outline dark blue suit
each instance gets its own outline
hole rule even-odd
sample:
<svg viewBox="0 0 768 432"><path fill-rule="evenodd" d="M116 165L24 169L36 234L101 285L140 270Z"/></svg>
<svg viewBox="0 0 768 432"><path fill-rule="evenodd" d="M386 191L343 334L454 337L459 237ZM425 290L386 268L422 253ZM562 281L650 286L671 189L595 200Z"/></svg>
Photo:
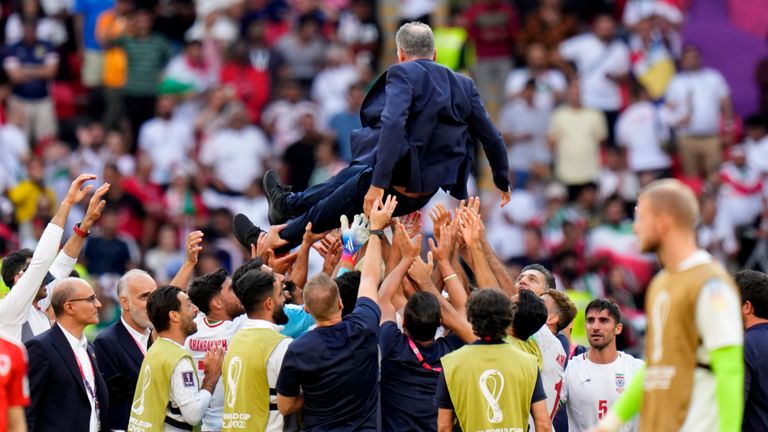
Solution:
<svg viewBox="0 0 768 432"><path fill-rule="evenodd" d="M350 216L361 212L365 193L372 184L398 196L398 206L394 215L404 215L420 209L438 189L442 188L458 199L467 198L467 183L476 147L475 140L481 141L491 166L495 185L504 192L509 189L507 152L502 137L490 120L472 80L430 60L416 60L393 65L376 82L367 95L361 110L362 129L353 132L351 138L353 164L328 181L287 197L283 205L292 218L280 236L294 246L300 243L306 224L311 221L315 232L321 232L338 227L340 214ZM404 186L407 192L425 194L424 198L409 198L393 191L392 186Z"/></svg>
<svg viewBox="0 0 768 432"><path fill-rule="evenodd" d="M127 430L131 407L138 378L141 364L144 358L144 354L121 321L119 321L99 334L94 341L94 351L100 367L100 372L106 383L108 390L110 402L109 429Z"/></svg>
<svg viewBox="0 0 768 432"><path fill-rule="evenodd" d="M89 430L91 408L88 394L72 348L58 324L49 330L26 342L26 346L29 360L29 378L31 402L26 411L28 429L32 432L81 432ZM106 384L101 376L92 348L89 344L88 351L94 371L96 397L100 406L100 422L102 431L109 431L108 420L108 396Z"/></svg>

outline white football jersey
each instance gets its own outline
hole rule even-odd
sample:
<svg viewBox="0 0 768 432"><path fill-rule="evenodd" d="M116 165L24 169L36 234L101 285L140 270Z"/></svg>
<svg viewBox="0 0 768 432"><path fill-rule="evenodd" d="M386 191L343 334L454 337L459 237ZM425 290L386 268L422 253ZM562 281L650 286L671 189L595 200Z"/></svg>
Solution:
<svg viewBox="0 0 768 432"><path fill-rule="evenodd" d="M204 366L203 361L208 350L214 347L221 346L226 351L233 337L240 329L247 320L247 316L243 314L231 321L227 320L211 324L201 312L195 319L197 326L197 332L186 339L185 347L192 355L200 382L201 384L204 376ZM202 431L221 431L224 401L223 383L220 379L216 386L208 409L202 420Z"/></svg>
<svg viewBox="0 0 768 432"><path fill-rule="evenodd" d="M598 364L591 362L588 358L588 353L584 353L571 359L567 367L561 397L562 402L566 404L568 417L569 431L578 432L589 430L599 422L628 386L638 369L642 367L643 361L619 351L616 360L609 364ZM637 417L622 427L621 432L634 432L639 430Z"/></svg>
<svg viewBox="0 0 768 432"><path fill-rule="evenodd" d="M566 353L561 343L545 324L540 330L536 332L533 336L541 351L543 359L543 365L541 373L542 384L547 395L547 408L551 418L555 416L556 408L559 404L565 371L565 365Z"/></svg>

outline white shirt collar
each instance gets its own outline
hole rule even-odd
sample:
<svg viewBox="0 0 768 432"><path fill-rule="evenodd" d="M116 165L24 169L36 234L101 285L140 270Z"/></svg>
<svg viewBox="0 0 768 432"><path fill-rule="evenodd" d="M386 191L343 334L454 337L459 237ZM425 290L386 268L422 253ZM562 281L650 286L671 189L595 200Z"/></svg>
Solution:
<svg viewBox="0 0 768 432"><path fill-rule="evenodd" d="M711 262L713 259L711 255L706 251L702 249L698 249L682 262L677 267L676 271L683 271L705 263Z"/></svg>
<svg viewBox="0 0 768 432"><path fill-rule="evenodd" d="M59 326L62 331L70 344L73 350L73 351L77 352L79 348L87 351L87 339L84 334L78 339L73 335L66 330L63 326Z"/></svg>
<svg viewBox="0 0 768 432"><path fill-rule="evenodd" d="M271 322L265 320L259 319L249 319L251 318L245 320L242 328L253 328L270 329L279 332L283 330L283 326L277 325Z"/></svg>
<svg viewBox="0 0 768 432"><path fill-rule="evenodd" d="M149 329L145 329L144 333L140 333L129 325L121 315L121 321L124 326L128 331L131 336L137 341L141 343L146 350L147 346L151 332Z"/></svg>

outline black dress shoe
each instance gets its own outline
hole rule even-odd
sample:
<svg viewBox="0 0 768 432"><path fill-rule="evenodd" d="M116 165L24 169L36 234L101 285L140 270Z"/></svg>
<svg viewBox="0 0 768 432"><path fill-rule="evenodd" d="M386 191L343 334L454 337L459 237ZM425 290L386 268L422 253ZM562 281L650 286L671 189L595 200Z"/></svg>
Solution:
<svg viewBox="0 0 768 432"><path fill-rule="evenodd" d="M283 185L276 171L271 169L267 171L263 179L263 189L267 199L269 207L268 214L268 218L271 225L278 225L283 223L290 219L290 215L285 210L283 205L285 197L291 194L290 187Z"/></svg>
<svg viewBox="0 0 768 432"><path fill-rule="evenodd" d="M260 233L265 232L252 223L246 215L238 213L233 220L233 229L235 236L241 245L249 251L251 250L251 244L257 244Z"/></svg>

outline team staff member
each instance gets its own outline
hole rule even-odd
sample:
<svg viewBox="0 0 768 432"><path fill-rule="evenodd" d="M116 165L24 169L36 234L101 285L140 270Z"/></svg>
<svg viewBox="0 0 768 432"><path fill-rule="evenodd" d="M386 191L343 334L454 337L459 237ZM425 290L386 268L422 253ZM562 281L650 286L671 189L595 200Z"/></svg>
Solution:
<svg viewBox="0 0 768 432"><path fill-rule="evenodd" d="M475 334L480 340L442 357L443 370L440 375L435 400L438 407L438 432L449 432L453 430L454 418L458 418L461 428L466 431L489 430L527 430L529 412L534 418L536 432L551 431L551 425L546 405L546 398L538 371L536 358L503 341L508 329L512 325L513 315L511 302L505 294L495 289L485 289L474 292L470 297L467 308L468 319Z"/></svg>
<svg viewBox="0 0 768 432"><path fill-rule="evenodd" d="M587 334L590 350L573 358L566 371L562 394L562 402L567 405L568 421L568 430L585 431L601 419L624 391L627 385L642 366L642 361L617 350L616 337L622 330L620 311L616 304L606 299L596 299L589 303L585 310ZM638 422L634 419L623 426L621 432L635 432L638 428Z"/></svg>
<svg viewBox="0 0 768 432"><path fill-rule="evenodd" d="M235 293L247 312L247 319L232 340L224 360L223 372L224 380L224 406L222 432L237 431L255 431L282 432L284 428L283 417L278 410L275 387L285 354L292 339L286 337L280 334L281 326L289 321L284 311L283 280L271 271L251 270L239 279L234 288Z"/></svg>
<svg viewBox="0 0 768 432"><path fill-rule="evenodd" d="M642 252L655 252L664 268L652 281L647 293L645 309L648 314L648 330L645 349L647 369L641 370L615 406L599 424L598 431L613 431L640 412L640 431L710 431L733 432L741 430L744 380L743 335L740 302L734 282L723 268L706 252L696 247L695 225L698 217L698 202L692 191L679 181L668 179L651 183L639 194L634 227Z"/></svg>
<svg viewBox="0 0 768 432"><path fill-rule="evenodd" d="M82 279L69 278L61 280L52 296L52 305L58 322L52 328L27 342L29 361L29 379L31 402L26 412L27 422L30 431L95 432L108 430L108 395L106 385L101 375L93 351L82 331L89 325L98 324L100 303L90 285Z"/></svg>
<svg viewBox="0 0 768 432"><path fill-rule="evenodd" d="M128 430L138 432L154 432L162 430L166 432L189 431L199 424L209 405L212 393L221 374L221 365L223 358L223 351L219 348L213 348L204 359L206 373L201 386L198 386L197 376L192 358L183 347L185 339L196 331L194 319L198 311L187 295L177 287L165 286L154 291L148 299L147 308L148 315L158 336L142 362L140 374L131 408Z"/></svg>
<svg viewBox="0 0 768 432"><path fill-rule="evenodd" d="M26 432L27 428L24 409L30 403L27 376L27 365L26 354L23 348L8 340L0 338L0 360L6 367L0 369L0 411L0 431L15 432Z"/></svg>
<svg viewBox="0 0 768 432"><path fill-rule="evenodd" d="M742 293L742 312L746 331L744 345L745 371L745 406L742 430L746 432L751 431L768 430L768 363L766 359L768 355L768 274L750 270L745 270L735 274L735 280Z"/></svg>
<svg viewBox="0 0 768 432"><path fill-rule="evenodd" d="M377 199L372 209L370 223L371 232L362 271L356 306L353 312L342 319L343 304L337 287L333 280L322 274L311 279L304 288L303 295L306 307L317 323L317 327L291 343L286 353L277 383L278 408L284 416L304 408L304 431L377 431L379 360L378 336L381 311L378 305L378 290L381 279L381 243L384 229L389 222L397 204L397 199L389 195L384 205Z"/></svg>

